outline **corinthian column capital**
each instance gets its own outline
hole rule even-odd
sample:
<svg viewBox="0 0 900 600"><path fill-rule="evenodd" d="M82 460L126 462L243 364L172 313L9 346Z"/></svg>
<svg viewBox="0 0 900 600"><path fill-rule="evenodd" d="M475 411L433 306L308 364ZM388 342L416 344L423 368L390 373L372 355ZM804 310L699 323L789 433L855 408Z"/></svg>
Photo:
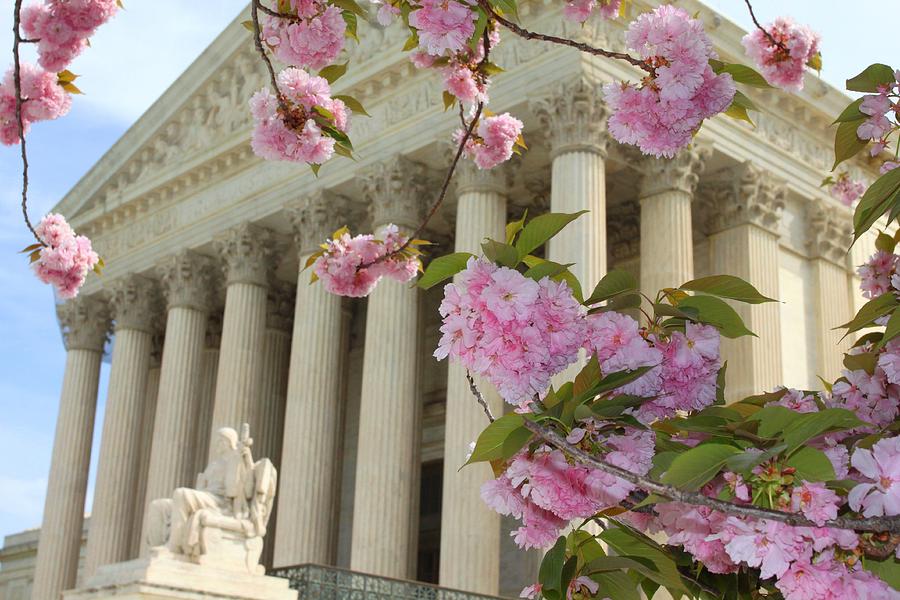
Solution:
<svg viewBox="0 0 900 600"><path fill-rule="evenodd" d="M711 153L710 149L703 147L692 147L683 150L671 159L649 157L644 160L644 174L641 180L640 189L640 197L645 198L661 193L671 191L679 191L692 196L698 185L700 176Z"/></svg>
<svg viewBox="0 0 900 600"><path fill-rule="evenodd" d="M151 279L140 275L130 274L113 281L109 287L109 302L116 329L133 329L151 333L155 330L158 323L159 310L162 303L157 283Z"/></svg>
<svg viewBox="0 0 900 600"><path fill-rule="evenodd" d="M67 350L80 349L90 350L98 352L102 351L107 338L110 326L110 314L105 302L97 298L85 296L80 296L57 306L57 313L65 344Z"/></svg>
<svg viewBox="0 0 900 600"><path fill-rule="evenodd" d="M495 192L505 196L509 191L514 181L514 163L508 162L491 169L484 170L477 167L473 161L461 159L457 165L454 176L457 195L472 191L484 191Z"/></svg>
<svg viewBox="0 0 900 600"><path fill-rule="evenodd" d="M729 169L701 184L701 190L710 206L708 226L710 232L720 232L743 224L752 224L777 235L782 213L785 206L784 200L785 188L760 169L747 162L733 169Z"/></svg>
<svg viewBox="0 0 900 600"><path fill-rule="evenodd" d="M852 224L849 212L841 207L827 205L823 200L811 200L807 208L808 232L807 246L811 257L827 260L843 268L847 267L847 248L852 237Z"/></svg>
<svg viewBox="0 0 900 600"><path fill-rule="evenodd" d="M286 211L291 221L294 239L298 253L302 257L317 250L320 245L333 234L333 232L343 225L346 218L345 214L347 202L346 198L328 190L318 190L312 194L288 204Z"/></svg>
<svg viewBox="0 0 900 600"><path fill-rule="evenodd" d="M157 270L169 308L180 307L186 307L206 312L210 309L214 294L214 265L212 260L208 257L189 250L182 250L158 263Z"/></svg>
<svg viewBox="0 0 900 600"><path fill-rule="evenodd" d="M431 200L426 166L399 155L374 166L364 175L363 182L364 195L371 208L373 226L377 227L390 223L411 229L415 228L421 220L426 206Z"/></svg>
<svg viewBox="0 0 900 600"><path fill-rule="evenodd" d="M266 286L276 266L276 241L272 231L260 226L245 222L225 232L215 240L216 249L224 261L224 270L227 284L244 283Z"/></svg>
<svg viewBox="0 0 900 600"><path fill-rule="evenodd" d="M531 106L550 142L552 156L575 150L586 150L600 153L605 157L607 153L608 137L606 130L606 120L609 111L602 100L601 86L587 81L583 78L578 78L545 96L531 101Z"/></svg>

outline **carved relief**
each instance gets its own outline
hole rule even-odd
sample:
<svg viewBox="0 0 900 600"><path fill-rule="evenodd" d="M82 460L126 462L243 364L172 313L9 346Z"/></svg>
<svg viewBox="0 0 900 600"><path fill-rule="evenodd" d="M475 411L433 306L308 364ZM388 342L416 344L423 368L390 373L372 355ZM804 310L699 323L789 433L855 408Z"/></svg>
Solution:
<svg viewBox="0 0 900 600"><path fill-rule="evenodd" d="M828 205L825 201L813 200L807 205L807 216L809 224L807 245L811 257L825 259L842 267L846 267L846 250L852 238L852 228L851 221L846 208Z"/></svg>
<svg viewBox="0 0 900 600"><path fill-rule="evenodd" d="M581 77L555 90L551 94L533 102L531 107L541 123L541 127L549 137L552 154L557 155L564 152L581 149L597 151L605 156L607 150L606 121L608 110L602 100L602 93L599 84L590 83Z"/></svg>
<svg viewBox="0 0 900 600"><path fill-rule="evenodd" d="M422 218L428 191L427 170L424 165L398 155L393 158L373 166L364 176L363 183L365 200L370 206L374 227L390 223L414 229Z"/></svg>
<svg viewBox="0 0 900 600"><path fill-rule="evenodd" d="M154 280L135 274L129 274L111 282L107 290L112 316L115 321L115 329L136 329L150 333L154 331L161 301L157 284Z"/></svg>
<svg viewBox="0 0 900 600"><path fill-rule="evenodd" d="M238 283L249 283L263 286L267 285L276 266L277 243L272 231L260 226L245 222L221 234L215 241L216 249L222 258L227 284Z"/></svg>
<svg viewBox="0 0 900 600"><path fill-rule="evenodd" d="M344 224L346 207L349 201L345 198L328 190L318 190L308 197L300 199L286 208L292 224L294 240L301 260L305 260L305 256L317 250L319 246Z"/></svg>
<svg viewBox="0 0 900 600"><path fill-rule="evenodd" d="M678 191L692 195L696 189L700 176L711 153L709 148L693 146L685 149L678 153L674 158L670 159L647 157L643 164L645 170L640 185L640 196L644 198L660 193L670 191Z"/></svg>
<svg viewBox="0 0 900 600"><path fill-rule="evenodd" d="M210 258L188 250L183 250L164 260L156 267L169 308L184 307L202 311L208 311L212 304L215 292L213 273L214 263Z"/></svg>
<svg viewBox="0 0 900 600"><path fill-rule="evenodd" d="M748 162L734 169L730 169L701 183L701 195L709 205L707 227L711 233L750 223L777 234L784 205L785 188L764 171Z"/></svg>

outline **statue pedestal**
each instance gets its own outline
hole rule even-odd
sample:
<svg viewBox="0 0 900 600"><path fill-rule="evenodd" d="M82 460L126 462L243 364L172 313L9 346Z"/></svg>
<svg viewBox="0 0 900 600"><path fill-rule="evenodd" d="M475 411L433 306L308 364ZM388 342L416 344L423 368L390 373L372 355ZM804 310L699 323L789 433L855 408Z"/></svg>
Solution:
<svg viewBox="0 0 900 600"><path fill-rule="evenodd" d="M289 588L288 579L252 574L246 572L220 568L209 564L200 565L170 554L153 551L150 556L126 562L102 566L82 587L63 593L64 600L196 600L200 598L207 600L297 600L298 592Z"/></svg>

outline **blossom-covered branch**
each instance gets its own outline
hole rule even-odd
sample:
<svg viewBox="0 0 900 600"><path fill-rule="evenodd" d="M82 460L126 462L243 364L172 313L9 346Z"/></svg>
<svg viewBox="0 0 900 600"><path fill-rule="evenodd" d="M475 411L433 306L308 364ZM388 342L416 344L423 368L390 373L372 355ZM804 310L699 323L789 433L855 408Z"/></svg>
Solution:
<svg viewBox="0 0 900 600"><path fill-rule="evenodd" d="M22 165L22 176L21 209L26 226L41 247L46 246L45 242L39 237L30 220L27 207L28 181L28 162L25 135L25 126L22 112L23 104L21 80L21 68L19 46L23 41L20 30L21 18L21 8L22 0L15 0L14 12L13 73L15 104L15 118L17 134L19 142Z"/></svg>
<svg viewBox="0 0 900 600"><path fill-rule="evenodd" d="M598 459L570 443L561 435L540 423L526 419L523 425L528 429L555 447L563 451L581 463L627 481L648 492L666 499L693 505L704 506L726 514L749 518L763 519L800 527L824 527L849 530L900 534L900 516L863 518L852 518L840 517L818 524L806 518L801 514L790 513L762 508L751 505L742 505L711 498L702 494L684 491L672 486L663 484L635 474L625 469Z"/></svg>

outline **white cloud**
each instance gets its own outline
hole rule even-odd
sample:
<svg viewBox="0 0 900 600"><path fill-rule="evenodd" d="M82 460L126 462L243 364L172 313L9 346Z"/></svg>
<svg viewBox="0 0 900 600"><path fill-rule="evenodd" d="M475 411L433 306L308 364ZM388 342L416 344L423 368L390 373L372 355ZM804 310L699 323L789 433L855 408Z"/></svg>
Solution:
<svg viewBox="0 0 900 600"><path fill-rule="evenodd" d="M3 496L3 501L0 505L0 521L6 525L9 533L39 526L42 518L44 499L47 483L46 477L31 479L20 479L0 476L0 490Z"/></svg>

